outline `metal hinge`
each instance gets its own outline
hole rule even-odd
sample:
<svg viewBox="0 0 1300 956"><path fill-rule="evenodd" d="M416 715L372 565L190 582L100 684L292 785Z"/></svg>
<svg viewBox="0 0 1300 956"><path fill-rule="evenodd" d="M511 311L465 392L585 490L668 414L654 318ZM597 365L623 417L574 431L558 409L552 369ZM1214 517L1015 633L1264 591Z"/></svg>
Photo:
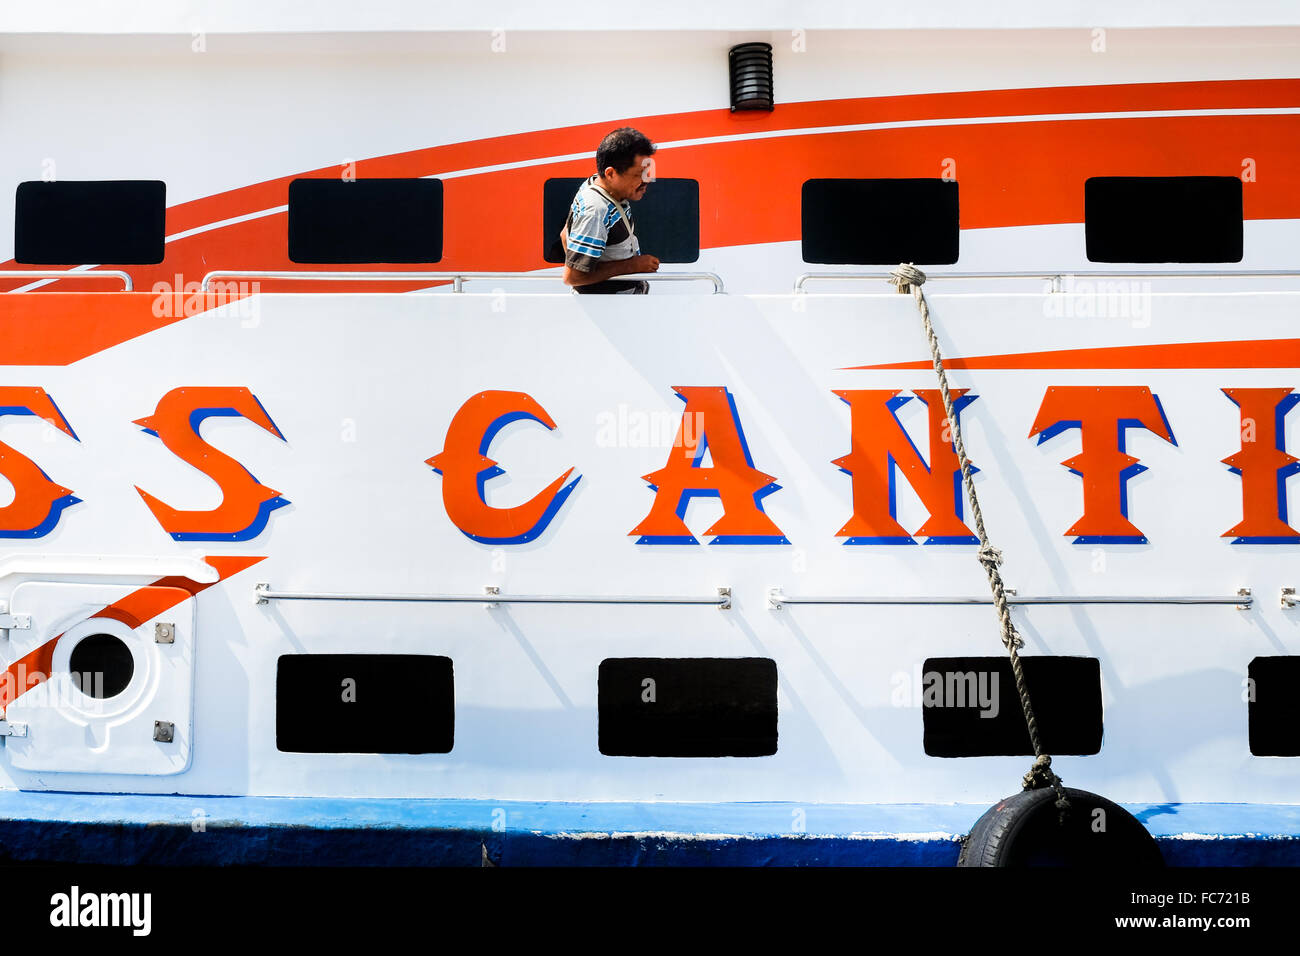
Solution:
<svg viewBox="0 0 1300 956"><path fill-rule="evenodd" d="M11 722L4 720L0 720L0 737L27 737L28 725L24 723Z"/></svg>
<svg viewBox="0 0 1300 956"><path fill-rule="evenodd" d="M0 631L7 631L12 629L25 630L32 629L31 614L10 614L7 602L0 602ZM3 636L7 637L7 633Z"/></svg>

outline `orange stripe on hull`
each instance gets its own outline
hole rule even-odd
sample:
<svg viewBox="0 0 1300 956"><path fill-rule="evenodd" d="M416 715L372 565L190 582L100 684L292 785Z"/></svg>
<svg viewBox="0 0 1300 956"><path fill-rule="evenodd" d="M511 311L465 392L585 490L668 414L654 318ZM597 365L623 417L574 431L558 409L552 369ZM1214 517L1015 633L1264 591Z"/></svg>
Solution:
<svg viewBox="0 0 1300 956"><path fill-rule="evenodd" d="M178 296L161 297L145 292L121 292L106 294L99 292L53 292L37 294L0 295L0 365L19 366L64 366L211 308L239 299L238 295Z"/></svg>
<svg viewBox="0 0 1300 956"><path fill-rule="evenodd" d="M1254 159L1261 175L1243 191L1246 219L1295 219L1300 211L1300 115L1248 115L1026 122L839 132L689 146L665 152L656 165L659 176L694 178L700 183L702 249L799 240L801 233L800 189L805 179L827 177L938 177L952 159L961 191L961 228L972 229L1083 222L1085 179L1099 175L1241 175L1243 156ZM551 267L543 259L542 189L546 178L587 175L591 161L575 160L452 178L444 187L444 255L441 263L425 265L333 267L417 271L525 271ZM271 271L320 268L293 263L287 256L287 213L281 212L225 226L169 243L164 263L154 266L123 266L141 290L197 281L217 264L226 269ZM321 283L259 280L261 291L320 292ZM329 292L375 291L375 284L330 282ZM84 281L60 280L57 287L104 291ZM431 283L384 283L386 291L402 291ZM287 202L287 180L282 192L269 206ZM513 223L509 229L486 228L485 223ZM412 176L428 174L429 169L406 170Z"/></svg>
<svg viewBox="0 0 1300 956"><path fill-rule="evenodd" d="M595 146L610 129L627 124L641 129L658 142L852 124L993 116L1016 116L1048 113L1294 107L1300 100L1300 79L1268 79L1126 84L933 93L781 103L774 112L733 112L724 109L612 119L604 122L500 136L416 150L363 160L358 165L358 175L373 177L421 176L558 155L590 152L592 159L576 164L577 174L586 175L593 171ZM288 176L181 204L168 210L167 230L171 234L287 203ZM340 167L330 166L298 174L305 176L338 176ZM532 205L540 204L540 193L528 198ZM664 176L688 175L660 170ZM862 175L856 172L842 172L838 175Z"/></svg>
<svg viewBox="0 0 1300 956"><path fill-rule="evenodd" d="M1044 370L1067 369L1101 370L1216 369L1279 369L1300 367L1300 339L1205 342L1056 350L944 359L944 368L952 370ZM845 370L928 370L934 368L930 360L851 366Z"/></svg>

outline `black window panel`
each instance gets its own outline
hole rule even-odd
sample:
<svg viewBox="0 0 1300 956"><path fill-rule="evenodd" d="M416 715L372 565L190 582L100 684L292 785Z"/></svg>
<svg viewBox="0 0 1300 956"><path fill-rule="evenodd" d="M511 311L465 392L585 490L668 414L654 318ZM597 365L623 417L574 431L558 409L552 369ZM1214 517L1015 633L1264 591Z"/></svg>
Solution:
<svg viewBox="0 0 1300 956"><path fill-rule="evenodd" d="M123 181L94 181L22 182L17 187L15 201L15 262L28 265L65 265L96 264L121 265L162 263L164 257L166 189L163 181Z"/></svg>
<svg viewBox="0 0 1300 956"><path fill-rule="evenodd" d="M699 259L699 184L695 179L667 178L651 182L642 199L632 203L632 216L636 235L643 253L657 256L663 263L694 263ZM545 261L558 264L565 261L559 238L577 189L586 181L586 177L548 179L544 185L543 208L543 248Z"/></svg>
<svg viewBox="0 0 1300 956"><path fill-rule="evenodd" d="M365 654L298 654L279 657L276 686L276 744L279 751L311 753L446 753L452 750L454 735L454 686L452 660L442 656ZM354 700L347 700L349 680Z"/></svg>
<svg viewBox="0 0 1300 956"><path fill-rule="evenodd" d="M759 658L697 658L675 659L649 658L617 658L601 661L598 674L599 752L609 756L676 757L768 756L777 752L777 672L774 660ZM646 699L653 689L653 701Z"/></svg>
<svg viewBox="0 0 1300 956"><path fill-rule="evenodd" d="M821 264L888 265L909 262L920 265L957 263L959 253L959 193L956 181L925 178L899 178L891 179L810 179L802 186L802 257L805 262Z"/></svg>
<svg viewBox="0 0 1300 956"><path fill-rule="evenodd" d="M1249 750L1251 754L1262 756L1300 756L1300 687L1300 656L1272 656L1254 658L1247 667L1253 699L1248 697Z"/></svg>
<svg viewBox="0 0 1300 956"><path fill-rule="evenodd" d="M1241 262L1243 255L1243 208L1241 179L1234 176L1188 176L1184 177L1093 177L1085 181L1085 229L1087 258L1094 262L1147 263L1186 263Z"/></svg>
<svg viewBox="0 0 1300 956"><path fill-rule="evenodd" d="M1008 657L985 657L936 658L925 660L922 685L923 703L924 750L928 756L955 757L1034 754ZM1100 752L1103 729L1099 662L1096 658L1035 656L1022 658L1025 679L1037 720L1044 752L1055 754L1086 755ZM934 697L927 693L933 687Z"/></svg>
<svg viewBox="0 0 1300 956"><path fill-rule="evenodd" d="M341 263L435 263L442 259L443 233L443 182L436 179L379 178L350 181L339 179L296 179L289 184L288 223L289 258L296 263L336 264Z"/></svg>

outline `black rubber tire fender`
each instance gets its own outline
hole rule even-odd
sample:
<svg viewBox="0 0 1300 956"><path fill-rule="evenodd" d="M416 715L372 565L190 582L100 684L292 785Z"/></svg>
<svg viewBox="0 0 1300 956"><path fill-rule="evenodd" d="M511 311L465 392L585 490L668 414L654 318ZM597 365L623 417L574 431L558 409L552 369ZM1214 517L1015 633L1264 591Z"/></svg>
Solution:
<svg viewBox="0 0 1300 956"><path fill-rule="evenodd" d="M1065 787L1071 806L1063 823L1055 804L1056 796L1051 787L1021 792L1005 798L981 816L963 842L957 867L1015 867L1026 866L1156 868L1164 866L1159 846L1142 824L1124 808L1094 793Z"/></svg>

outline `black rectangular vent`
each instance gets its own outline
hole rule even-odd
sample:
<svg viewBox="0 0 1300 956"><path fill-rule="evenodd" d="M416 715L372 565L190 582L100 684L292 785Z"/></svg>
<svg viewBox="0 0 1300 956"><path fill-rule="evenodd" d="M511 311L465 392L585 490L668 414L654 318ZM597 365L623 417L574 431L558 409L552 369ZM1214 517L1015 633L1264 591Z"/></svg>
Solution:
<svg viewBox="0 0 1300 956"><path fill-rule="evenodd" d="M769 756L777 751L777 672L774 660L761 658L624 658L602 660L598 673L599 752L609 756L676 757Z"/></svg>
<svg viewBox="0 0 1300 956"><path fill-rule="evenodd" d="M436 263L442 258L443 236L443 182L437 179L376 178L350 181L339 179L296 179L289 184L288 229L289 258L296 263L336 264L341 263L375 264Z"/></svg>
<svg viewBox="0 0 1300 956"><path fill-rule="evenodd" d="M809 179L802 186L802 257L805 262L821 264L892 265L907 261L919 265L956 263L959 255L959 194L957 182L936 178L898 178L890 179Z"/></svg>
<svg viewBox="0 0 1300 956"><path fill-rule="evenodd" d="M921 685L925 753L931 757L960 757L1000 755L1032 755L1033 751L1008 657L936 658L925 660ZM1088 755L1100 752L1103 729L1099 662L1095 658L1034 656L1021 658L1044 750L1052 754Z"/></svg>
<svg viewBox="0 0 1300 956"><path fill-rule="evenodd" d="M131 181L93 181L23 182L18 185L15 198L15 262L26 265L71 265L94 264L119 265L162 263L165 249L166 187L163 181Z"/></svg>
<svg viewBox="0 0 1300 956"><path fill-rule="evenodd" d="M276 744L279 751L309 753L446 753L452 750L454 735L454 687L452 659L440 656L367 654L294 654L279 657L276 684Z"/></svg>
<svg viewBox="0 0 1300 956"><path fill-rule="evenodd" d="M642 253L657 256L663 263L692 263L698 261L700 248L699 184L695 179L667 178L651 181L642 199L632 203L632 217L634 228ZM543 248L545 261L558 264L565 260L559 237L578 188L586 181L585 177L548 179L544 185L543 208Z"/></svg>
<svg viewBox="0 0 1300 956"><path fill-rule="evenodd" d="M1092 177L1085 181L1085 232L1088 261L1115 263L1193 263L1240 262L1243 257L1243 212L1242 181L1236 176L1185 176L1177 177Z"/></svg>
<svg viewBox="0 0 1300 956"><path fill-rule="evenodd" d="M1249 747L1251 754L1261 756L1300 756L1300 656L1255 657L1248 666L1248 703Z"/></svg>

